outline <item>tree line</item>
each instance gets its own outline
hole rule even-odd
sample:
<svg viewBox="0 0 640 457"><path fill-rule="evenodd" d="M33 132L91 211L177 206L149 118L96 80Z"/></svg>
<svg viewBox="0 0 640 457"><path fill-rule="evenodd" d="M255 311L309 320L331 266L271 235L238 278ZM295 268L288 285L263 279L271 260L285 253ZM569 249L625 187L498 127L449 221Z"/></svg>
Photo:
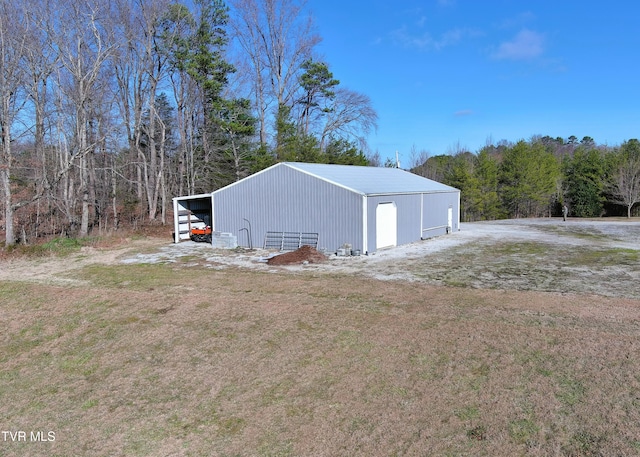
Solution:
<svg viewBox="0 0 640 457"><path fill-rule="evenodd" d="M124 225L167 222L172 196L210 192L283 160L383 166L379 153L367 154L366 136L376 129L378 116L368 96L343 85L316 51L321 39L302 0L22 0L0 0L0 225L5 245L51 235L82 236L114 230ZM536 137L527 142L490 144L476 154L465 152L431 157L421 154L413 171L461 189L464 221L557 214L565 203L574 217L622 213L637 214L639 146L636 139L617 147L598 146L590 139Z"/></svg>
<svg viewBox="0 0 640 457"><path fill-rule="evenodd" d="M566 139L546 136L535 136L528 141L522 140L514 144L503 141L496 145L490 144L482 148L475 154L462 150L453 154L428 157L414 152L414 173L448 184L461 190L461 220L466 221L489 220L505 218L559 216L566 204L570 216L579 217L622 216L630 217L640 212L640 142L636 139L631 139L613 147L597 145L591 137L584 137L580 142L574 135Z"/></svg>
<svg viewBox="0 0 640 457"><path fill-rule="evenodd" d="M67 0L0 0L0 230L5 231L5 245L49 235L85 236L147 221L165 223L172 196L210 192L282 160L354 164L367 164L365 137L376 127L377 115L368 96L342 85L316 51L320 39L303 1L293 0Z"/></svg>

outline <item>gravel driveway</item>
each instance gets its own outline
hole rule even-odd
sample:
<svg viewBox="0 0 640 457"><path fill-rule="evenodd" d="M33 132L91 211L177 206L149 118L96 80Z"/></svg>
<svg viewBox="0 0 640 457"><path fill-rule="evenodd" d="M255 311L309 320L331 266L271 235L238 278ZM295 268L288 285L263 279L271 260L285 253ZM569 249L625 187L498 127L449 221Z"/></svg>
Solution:
<svg viewBox="0 0 640 457"><path fill-rule="evenodd" d="M161 246L157 252L126 257L123 262L174 262L180 259L184 264L203 265L217 269L232 267L253 268L265 271L318 272L362 275L384 280L420 281L428 283L464 287L588 294L618 297L640 298L640 219L569 219L566 223L560 218L539 218L463 223L459 232L380 251L369 256L349 257L330 256L324 264L297 265L274 267L266 264L265 260L271 253L261 250L238 252L211 250L210 245L188 242Z"/></svg>

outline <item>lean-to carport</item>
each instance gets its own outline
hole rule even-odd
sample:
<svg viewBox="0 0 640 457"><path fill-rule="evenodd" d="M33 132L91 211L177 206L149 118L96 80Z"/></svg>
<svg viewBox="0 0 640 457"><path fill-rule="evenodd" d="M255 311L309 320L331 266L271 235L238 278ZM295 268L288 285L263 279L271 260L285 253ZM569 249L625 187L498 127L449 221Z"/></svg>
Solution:
<svg viewBox="0 0 640 457"><path fill-rule="evenodd" d="M200 194L173 198L174 222L174 231L173 235L175 243L190 239L190 230L193 228L199 228L208 226L212 226L213 218L213 207L212 194Z"/></svg>

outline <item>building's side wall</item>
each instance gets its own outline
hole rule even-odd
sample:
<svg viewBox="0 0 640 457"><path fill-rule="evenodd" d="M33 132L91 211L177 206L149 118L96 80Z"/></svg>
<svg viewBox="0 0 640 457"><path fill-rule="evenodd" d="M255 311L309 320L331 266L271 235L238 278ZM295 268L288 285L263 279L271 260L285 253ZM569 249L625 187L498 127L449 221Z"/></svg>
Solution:
<svg viewBox="0 0 640 457"><path fill-rule="evenodd" d="M361 195L285 166L279 166L253 176L214 193L214 226L216 231L227 232L237 235L239 246L249 246L247 229L251 228L252 246L257 247L263 246L266 231L302 232L319 233L319 248L324 247L331 253L347 242L355 249L363 250L362 242L363 208Z"/></svg>
<svg viewBox="0 0 640 457"><path fill-rule="evenodd" d="M420 208L421 198L420 194L403 194L399 195L392 195L370 196L367 199L368 229L368 245L367 252L375 252L377 248L376 245L377 236L376 225L376 211L378 204L383 203L391 202L395 203L397 210L397 245L407 244L420 239Z"/></svg>
<svg viewBox="0 0 640 457"><path fill-rule="evenodd" d="M430 237L442 235L447 233L449 207L452 208L452 231L459 231L459 191L448 192L390 195L368 196L367 201L367 252L376 252L376 208L379 203L394 202L397 208L397 245L406 244Z"/></svg>
<svg viewBox="0 0 640 457"><path fill-rule="evenodd" d="M452 223L450 230L454 232L459 230L459 192L443 192L439 193L433 193L423 194L422 213L422 238L429 238L435 236L442 235L447 233L448 219L448 214L449 208L452 208Z"/></svg>

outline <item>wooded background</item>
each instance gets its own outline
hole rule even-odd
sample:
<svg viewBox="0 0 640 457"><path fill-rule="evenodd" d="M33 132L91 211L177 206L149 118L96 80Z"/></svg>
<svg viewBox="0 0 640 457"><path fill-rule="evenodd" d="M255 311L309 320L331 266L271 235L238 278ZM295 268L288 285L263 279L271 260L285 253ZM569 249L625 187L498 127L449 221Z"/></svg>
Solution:
<svg viewBox="0 0 640 457"><path fill-rule="evenodd" d="M566 205L571 217L631 216L638 215L640 198L640 142L636 139L631 139L618 146L597 145L590 136L579 141L574 135L565 139L546 136L534 136L527 141L521 140L515 143L505 141L483 147L475 154L462 150L451 154L428 157L423 153L414 153L414 172L459 188L461 192L461 217L463 221L490 220L504 218L558 216L562 214L562 207Z"/></svg>
<svg viewBox="0 0 640 457"><path fill-rule="evenodd" d="M315 50L322 38L316 33L310 11L301 0L195 0L183 3L166 0L0 0L0 226L6 245L53 236L83 237L147 223L167 224L172 197L212 191L283 160L382 166L395 166L391 160L381 161L381 151L370 151L365 140L376 129L378 116L369 97L341 84ZM413 148L411 171L462 189L462 220L555 215L565 203L573 216L632 215L640 198L640 145L636 139L614 146L597 145L590 139L537 137L513 143L502 141L475 152L460 150L436 156Z"/></svg>

